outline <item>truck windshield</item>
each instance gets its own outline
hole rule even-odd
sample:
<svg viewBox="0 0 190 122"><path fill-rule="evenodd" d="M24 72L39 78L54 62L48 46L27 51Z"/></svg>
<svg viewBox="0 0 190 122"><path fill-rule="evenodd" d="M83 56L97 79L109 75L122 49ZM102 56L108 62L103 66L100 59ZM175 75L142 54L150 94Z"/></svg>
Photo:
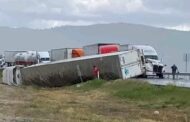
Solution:
<svg viewBox="0 0 190 122"><path fill-rule="evenodd" d="M146 55L145 58L148 59L158 60L158 56L154 55Z"/></svg>
<svg viewBox="0 0 190 122"><path fill-rule="evenodd" d="M49 58L41 58L41 61L49 61L51 59Z"/></svg>

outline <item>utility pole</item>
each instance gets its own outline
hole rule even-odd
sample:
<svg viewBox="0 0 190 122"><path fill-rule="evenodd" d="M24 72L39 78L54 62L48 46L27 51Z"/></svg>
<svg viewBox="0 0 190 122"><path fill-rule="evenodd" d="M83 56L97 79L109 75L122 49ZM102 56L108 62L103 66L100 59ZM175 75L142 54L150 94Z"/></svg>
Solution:
<svg viewBox="0 0 190 122"><path fill-rule="evenodd" d="M189 53L185 53L184 57L185 65L185 71L187 74L188 70L188 63L190 58L190 54Z"/></svg>

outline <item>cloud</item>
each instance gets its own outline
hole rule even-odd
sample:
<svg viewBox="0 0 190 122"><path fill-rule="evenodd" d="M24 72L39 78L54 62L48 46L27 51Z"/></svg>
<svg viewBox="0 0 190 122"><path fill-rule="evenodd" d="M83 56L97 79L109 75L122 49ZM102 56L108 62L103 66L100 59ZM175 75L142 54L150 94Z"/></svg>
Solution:
<svg viewBox="0 0 190 122"><path fill-rule="evenodd" d="M190 13L189 15L190 7L189 8L190 1L188 0L171 0L0 0L0 26L20 27L39 28L47 28L73 24L74 25L85 25L98 23L127 22L138 24L142 24L154 26L175 27L184 23L190 24Z"/></svg>
<svg viewBox="0 0 190 122"><path fill-rule="evenodd" d="M105 10L107 13L108 11L114 13L119 13L134 12L138 11L142 9L143 9L143 4L142 0L77 0L76 5L77 9L80 11L95 12L100 12L98 13L103 12L104 14Z"/></svg>
<svg viewBox="0 0 190 122"><path fill-rule="evenodd" d="M190 31L190 24L183 24L181 25L180 25L172 27L167 27L165 28L175 30L186 31Z"/></svg>

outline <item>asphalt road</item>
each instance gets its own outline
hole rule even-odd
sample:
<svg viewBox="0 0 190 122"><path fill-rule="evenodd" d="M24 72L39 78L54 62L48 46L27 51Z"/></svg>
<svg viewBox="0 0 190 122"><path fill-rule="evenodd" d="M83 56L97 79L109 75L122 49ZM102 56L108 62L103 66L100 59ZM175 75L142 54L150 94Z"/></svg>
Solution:
<svg viewBox="0 0 190 122"><path fill-rule="evenodd" d="M180 79L176 80L168 79L164 78L166 79L151 78L142 78L138 80L146 81L151 84L156 85L163 85L161 86L170 85L174 85L180 87L190 88L190 80L186 80Z"/></svg>

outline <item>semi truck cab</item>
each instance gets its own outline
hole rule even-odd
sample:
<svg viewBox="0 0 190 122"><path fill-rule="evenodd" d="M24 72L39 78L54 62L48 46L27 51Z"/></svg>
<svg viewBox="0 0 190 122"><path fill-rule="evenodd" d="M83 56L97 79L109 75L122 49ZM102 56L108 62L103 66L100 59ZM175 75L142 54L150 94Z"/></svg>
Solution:
<svg viewBox="0 0 190 122"><path fill-rule="evenodd" d="M163 78L164 66L163 62L162 64L158 57L158 55L156 51L152 46L146 45L130 45L132 46L128 48L135 49L139 49L143 53L145 61L145 67L146 71L144 75L145 77L150 76L155 76L155 75L159 77L159 78Z"/></svg>
<svg viewBox="0 0 190 122"><path fill-rule="evenodd" d="M39 63L49 63L50 61L50 57L49 52L38 52L38 59Z"/></svg>

